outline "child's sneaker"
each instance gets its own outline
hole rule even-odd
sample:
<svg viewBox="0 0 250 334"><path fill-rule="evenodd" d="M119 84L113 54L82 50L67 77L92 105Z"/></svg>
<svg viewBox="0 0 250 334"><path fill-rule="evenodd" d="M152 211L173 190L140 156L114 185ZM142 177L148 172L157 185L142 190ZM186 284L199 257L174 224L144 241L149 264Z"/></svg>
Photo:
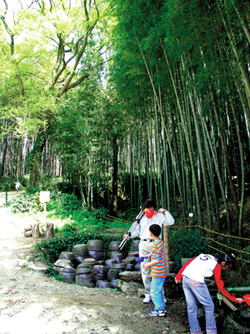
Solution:
<svg viewBox="0 0 250 334"><path fill-rule="evenodd" d="M165 316L165 312L164 308L163 310L158 310L152 309L149 311L149 315L152 316L156 316L160 317Z"/></svg>

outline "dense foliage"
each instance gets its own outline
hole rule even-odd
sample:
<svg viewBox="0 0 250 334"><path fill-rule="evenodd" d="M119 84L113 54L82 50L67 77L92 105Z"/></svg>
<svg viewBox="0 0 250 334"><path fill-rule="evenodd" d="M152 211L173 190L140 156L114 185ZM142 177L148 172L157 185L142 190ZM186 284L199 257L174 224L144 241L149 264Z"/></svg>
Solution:
<svg viewBox="0 0 250 334"><path fill-rule="evenodd" d="M82 1L59 0L55 2L38 0L16 11L13 18L9 13L10 0L6 0L1 5L0 17L1 53L0 77L2 84L0 89L1 105L0 113L1 139L0 176L19 176L29 173L31 187L39 187L43 173L47 175L57 175L61 177L61 191L76 194L84 205L95 207L104 207L115 215L130 208L138 210L145 198L155 198L158 207L164 207L177 214L184 226L189 213L194 213L194 222L203 227L247 237L245 208L249 201L250 115L249 45L250 39L249 2L238 0L218 1L154 0ZM231 202L235 208L233 220L230 210Z"/></svg>
<svg viewBox="0 0 250 334"><path fill-rule="evenodd" d="M208 245L206 239L202 238L199 232L192 228L188 230L176 231L170 236L169 243L170 253L175 262L175 271L177 271L182 267L181 258L192 258L197 256L202 253L206 254L209 253L208 249Z"/></svg>

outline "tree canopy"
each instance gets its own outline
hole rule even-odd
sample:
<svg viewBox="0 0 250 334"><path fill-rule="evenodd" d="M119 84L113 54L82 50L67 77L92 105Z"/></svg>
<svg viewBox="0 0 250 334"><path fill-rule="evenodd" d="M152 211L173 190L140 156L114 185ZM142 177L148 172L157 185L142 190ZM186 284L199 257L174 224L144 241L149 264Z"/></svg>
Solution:
<svg viewBox="0 0 250 334"><path fill-rule="evenodd" d="M190 212L194 213L195 221L201 226L227 229L231 233L233 229L241 237L244 233L244 206L249 195L250 101L249 50L250 36L249 3L242 0L191 0L133 0L74 0L35 0L24 6L11 17L7 15L10 0L1 0L1 37L0 54L1 136L2 140L1 175L30 173L32 184L38 184L40 172L62 175L67 185L73 191L78 190L84 202L94 206L105 205L114 213L125 203L138 208L145 198L156 198L156 203L182 215L184 223ZM231 207L237 214L238 224L233 223L230 214ZM12 158L13 151L19 152L16 158ZM8 167L13 160L16 167Z"/></svg>

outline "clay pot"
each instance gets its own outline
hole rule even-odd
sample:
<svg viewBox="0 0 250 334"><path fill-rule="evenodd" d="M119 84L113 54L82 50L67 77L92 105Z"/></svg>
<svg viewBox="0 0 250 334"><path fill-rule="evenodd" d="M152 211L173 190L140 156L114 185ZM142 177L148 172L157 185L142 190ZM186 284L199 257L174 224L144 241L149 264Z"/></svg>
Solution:
<svg viewBox="0 0 250 334"><path fill-rule="evenodd" d="M83 263L88 264L91 268L91 270L96 263L96 260L92 258L87 258L83 260Z"/></svg>
<svg viewBox="0 0 250 334"><path fill-rule="evenodd" d="M77 269L82 268L89 268L91 271L92 268L93 267L86 263L80 263L77 267Z"/></svg>
<svg viewBox="0 0 250 334"><path fill-rule="evenodd" d="M90 268L85 267L81 267L76 269L76 273L77 275L80 274L85 274L89 273L87 274L92 274L92 269Z"/></svg>
<svg viewBox="0 0 250 334"><path fill-rule="evenodd" d="M80 268L79 270L80 272L78 273L77 271L75 279L76 284L80 285L81 286L89 287L94 288L96 284L93 274L92 274L90 269L86 268Z"/></svg>
<svg viewBox="0 0 250 334"><path fill-rule="evenodd" d="M88 252L89 251L103 251L104 249L104 245L103 241L99 240L89 240L87 243Z"/></svg>
<svg viewBox="0 0 250 334"><path fill-rule="evenodd" d="M74 260L74 256L73 252L61 252L59 256L59 259L66 259L71 261Z"/></svg>
<svg viewBox="0 0 250 334"><path fill-rule="evenodd" d="M117 252L117 248L119 247L120 241L114 241L110 242L110 243L108 247L108 250L111 252L115 252L113 251Z"/></svg>
<svg viewBox="0 0 250 334"><path fill-rule="evenodd" d="M75 257L84 257L84 258L88 257L88 249L86 244L78 244L73 247L73 253Z"/></svg>
<svg viewBox="0 0 250 334"><path fill-rule="evenodd" d="M140 240L133 240L131 244L130 251L132 252L136 251L135 252L139 251L139 246Z"/></svg>
<svg viewBox="0 0 250 334"><path fill-rule="evenodd" d="M105 256L105 252L103 251L93 250L89 250L89 255L97 261L102 260L103 260Z"/></svg>
<svg viewBox="0 0 250 334"><path fill-rule="evenodd" d="M119 270L117 269L109 269L107 276L107 280L111 282L111 281L116 279L119 278Z"/></svg>
<svg viewBox="0 0 250 334"><path fill-rule="evenodd" d="M71 268L65 268L61 270L59 275L62 277L62 281L65 283L71 284L75 283L75 279L76 273L75 269Z"/></svg>
<svg viewBox="0 0 250 334"><path fill-rule="evenodd" d="M73 267L73 265L71 261L67 259L58 259L54 264L55 266L64 268L65 267Z"/></svg>
<svg viewBox="0 0 250 334"><path fill-rule="evenodd" d="M95 264L92 269L92 271L93 275L97 275L101 268L103 268L103 265Z"/></svg>
<svg viewBox="0 0 250 334"><path fill-rule="evenodd" d="M112 268L110 269L118 269L119 271L120 272L125 271L126 265L125 263L116 263L118 264L113 264Z"/></svg>
<svg viewBox="0 0 250 334"><path fill-rule="evenodd" d="M106 288L110 288L111 286L110 282L109 282L102 280L98 280L96 284L96 287L99 288L105 289Z"/></svg>
<svg viewBox="0 0 250 334"><path fill-rule="evenodd" d="M102 266L104 267L100 268L99 272L97 274L98 280L104 280L107 278L108 268L106 266Z"/></svg>
<svg viewBox="0 0 250 334"><path fill-rule="evenodd" d="M109 259L105 261L105 263L108 269L112 269L111 268L114 263L118 263L116 259Z"/></svg>
<svg viewBox="0 0 250 334"><path fill-rule="evenodd" d="M113 259L117 260L118 263L121 263L123 259L123 255L120 253L112 253L110 258Z"/></svg>

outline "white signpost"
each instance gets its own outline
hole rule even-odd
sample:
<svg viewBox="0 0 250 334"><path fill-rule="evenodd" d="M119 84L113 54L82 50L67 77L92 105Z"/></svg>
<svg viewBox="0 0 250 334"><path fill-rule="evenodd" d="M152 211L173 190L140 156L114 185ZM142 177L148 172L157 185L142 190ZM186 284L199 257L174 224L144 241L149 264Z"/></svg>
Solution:
<svg viewBox="0 0 250 334"><path fill-rule="evenodd" d="M44 209L45 221L45 225L46 223L46 203L50 201L50 191L40 191L40 203L44 203Z"/></svg>

